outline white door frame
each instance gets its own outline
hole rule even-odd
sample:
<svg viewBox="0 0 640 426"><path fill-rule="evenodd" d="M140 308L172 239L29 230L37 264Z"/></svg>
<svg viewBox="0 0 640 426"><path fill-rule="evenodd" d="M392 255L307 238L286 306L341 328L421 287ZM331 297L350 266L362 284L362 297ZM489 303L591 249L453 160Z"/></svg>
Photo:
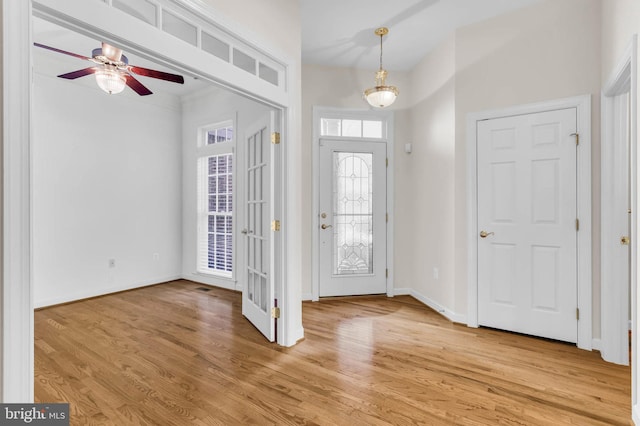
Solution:
<svg viewBox="0 0 640 426"><path fill-rule="evenodd" d="M635 178L637 174L635 156L637 132L637 36L634 37L602 90L601 153L601 256L601 351L603 359L611 362L628 365L628 323L629 289L627 285L630 281L632 292L635 292L637 277L637 265L631 261L629 280L625 280L618 268L613 266L614 262L611 244L619 245L619 238L623 235L615 235L614 227L617 220L613 214L628 207L619 205L619 201L612 190L616 170L622 167L630 169L630 206L636 206L636 185ZM629 94L629 114L630 120L629 125L630 151L627 158L620 163L620 158L614 158L614 153L618 151L621 140L616 137L617 110L616 105L617 95ZM637 215L632 207L630 236L632 243L629 247L631 260L635 258L636 248Z"/></svg>
<svg viewBox="0 0 640 426"><path fill-rule="evenodd" d="M148 25L115 25L102 15L93 13L96 8L107 7L102 3L77 0L2 1L3 45L3 124L2 232L2 246L1 317L2 335L0 343L1 369L0 402L33 402L34 392L34 367L33 300L31 274L31 139L31 87L32 11L35 4L45 7L48 14L54 15L62 22L72 22L74 27L109 40L120 39L124 45L133 39L136 43L136 52L159 58L166 62L176 61L174 65L262 102L281 110L282 146L281 155L283 176L277 190L283 195L279 208L284 226L281 237L283 242L277 261L282 271L282 277L276 290L281 308L281 319L278 323L278 343L284 346L292 346L303 337L300 293L299 288L301 238L296 230L300 189L300 168L287 168L287 158L299 158L299 144L289 143L290 135L299 135L298 104L299 88L294 85L295 78L287 78L286 88L281 91L274 90L269 83L243 83L246 79L242 73L228 72L221 76L212 73L212 67L204 67L203 62L183 49L176 49L177 43L163 47L162 53L156 49L160 44L149 34ZM247 30L236 28L230 29L213 8L198 0L173 0L197 15L228 30L229 34L247 42L263 52L273 52L272 48L260 39L241 36ZM281 54L272 54L284 64L289 75L296 75L298 64L295 58L288 58Z"/></svg>
<svg viewBox="0 0 640 426"><path fill-rule="evenodd" d="M467 141L467 178L468 258L468 274L467 278L468 304L467 323L469 327L478 327L478 304L477 243L478 239L477 212L477 121L569 108L577 108L577 125L580 141L577 157L577 209L581 227L577 237L578 275L578 292L577 299L581 319L578 323L577 347L588 350L592 350L592 280L591 213L591 95L548 101L468 114L466 127Z"/></svg>
<svg viewBox="0 0 640 426"><path fill-rule="evenodd" d="M394 239L394 228L393 224L394 212L394 118L392 111L360 110L313 106L313 118L312 171L313 175L312 208L312 294L302 294L302 300L319 301L319 283L320 273L319 262L320 256L319 247L320 237L319 233L320 227L319 209L320 145L320 117L365 119L374 117L385 121L387 133L386 139L388 164L387 169L387 192L386 207L389 218L386 228L386 259L388 272L387 281L387 297L394 297L394 265L393 261L394 251L393 243ZM352 138L349 140L368 140L366 139L356 139ZM330 139L340 139L335 136Z"/></svg>

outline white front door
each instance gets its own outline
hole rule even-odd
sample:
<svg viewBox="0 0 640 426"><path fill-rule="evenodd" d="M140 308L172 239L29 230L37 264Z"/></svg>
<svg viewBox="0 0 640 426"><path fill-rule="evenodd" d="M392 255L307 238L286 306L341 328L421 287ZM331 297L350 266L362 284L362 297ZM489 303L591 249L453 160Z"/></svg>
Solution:
<svg viewBox="0 0 640 426"><path fill-rule="evenodd" d="M272 259L274 252L272 231L270 225L273 214L273 193L272 189L274 152L275 146L271 144L271 134L275 121L274 112L252 126L246 133L245 158L245 228L241 231L246 239L246 282L243 287L242 308L243 315L270 341L275 341L275 321L272 317L272 309L274 305L274 267Z"/></svg>
<svg viewBox="0 0 640 426"><path fill-rule="evenodd" d="M382 142L350 141L321 139L320 143L319 258L320 274L319 293L320 297L386 293L386 144Z"/></svg>
<svg viewBox="0 0 640 426"><path fill-rule="evenodd" d="M577 342L577 252L576 139L577 113L575 107L560 110L486 120L478 122L477 158L478 176L478 284L478 320L480 325L570 342Z"/></svg>

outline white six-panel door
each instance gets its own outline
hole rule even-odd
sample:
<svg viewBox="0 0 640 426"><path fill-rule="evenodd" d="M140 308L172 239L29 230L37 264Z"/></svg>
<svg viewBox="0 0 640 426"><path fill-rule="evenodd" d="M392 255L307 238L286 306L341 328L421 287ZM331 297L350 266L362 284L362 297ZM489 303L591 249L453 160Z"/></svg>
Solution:
<svg viewBox="0 0 640 426"><path fill-rule="evenodd" d="M571 342L577 342L577 256L576 135L577 117L575 108L487 120L478 122L477 172L478 176L478 321L480 325Z"/></svg>

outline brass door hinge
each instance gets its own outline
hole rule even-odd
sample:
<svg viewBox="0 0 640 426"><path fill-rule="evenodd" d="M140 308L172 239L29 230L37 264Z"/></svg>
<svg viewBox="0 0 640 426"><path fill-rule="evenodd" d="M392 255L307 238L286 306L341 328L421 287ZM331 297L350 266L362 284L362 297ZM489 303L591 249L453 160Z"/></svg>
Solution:
<svg viewBox="0 0 640 426"><path fill-rule="evenodd" d="M389 160L390 159L386 158L386 167L390 166L389 165Z"/></svg>
<svg viewBox="0 0 640 426"><path fill-rule="evenodd" d="M274 231L280 231L281 226L280 225L280 221L278 220L273 220L271 223L271 230Z"/></svg>
<svg viewBox="0 0 640 426"><path fill-rule="evenodd" d="M390 214L386 213L386 222L390 221L389 220L389 215Z"/></svg>
<svg viewBox="0 0 640 426"><path fill-rule="evenodd" d="M271 143L276 145L279 144L280 144L281 137L279 132L273 132L271 135Z"/></svg>
<svg viewBox="0 0 640 426"><path fill-rule="evenodd" d="M385 269L385 274L387 279L389 276L389 270L387 269Z"/></svg>
<svg viewBox="0 0 640 426"><path fill-rule="evenodd" d="M576 308L576 320L579 320L580 319L580 315L579 308Z"/></svg>
<svg viewBox="0 0 640 426"><path fill-rule="evenodd" d="M573 133L569 136L575 136L576 138L576 146L579 146L580 138L579 133Z"/></svg>
<svg viewBox="0 0 640 426"><path fill-rule="evenodd" d="M280 317L280 308L278 307L272 307L271 310L271 318L279 319Z"/></svg>
<svg viewBox="0 0 640 426"><path fill-rule="evenodd" d="M579 231L580 227L580 224L579 219L576 219L576 231Z"/></svg>

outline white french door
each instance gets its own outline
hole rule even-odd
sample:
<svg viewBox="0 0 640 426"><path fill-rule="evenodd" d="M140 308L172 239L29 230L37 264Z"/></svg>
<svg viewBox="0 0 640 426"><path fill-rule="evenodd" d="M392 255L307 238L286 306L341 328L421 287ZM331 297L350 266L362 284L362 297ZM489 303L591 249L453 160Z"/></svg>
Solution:
<svg viewBox="0 0 640 426"><path fill-rule="evenodd" d="M274 251L274 240L270 225L274 212L274 196L273 192L274 170L273 166L275 145L271 145L271 136L275 123L275 113L271 113L250 128L247 134L245 149L245 228L241 231L245 238L246 262L246 282L243 287L242 308L243 315L270 341L275 341L275 320L272 316L272 309L275 305L274 292L274 279L275 271L273 259Z"/></svg>
<svg viewBox="0 0 640 426"><path fill-rule="evenodd" d="M320 139L319 209L319 266L320 270L319 297L386 293L386 146L384 142L353 141Z"/></svg>
<svg viewBox="0 0 640 426"><path fill-rule="evenodd" d="M577 342L577 238L576 139L577 113L575 108L558 110L479 121L477 130L478 210L478 320L481 325L570 342Z"/></svg>

